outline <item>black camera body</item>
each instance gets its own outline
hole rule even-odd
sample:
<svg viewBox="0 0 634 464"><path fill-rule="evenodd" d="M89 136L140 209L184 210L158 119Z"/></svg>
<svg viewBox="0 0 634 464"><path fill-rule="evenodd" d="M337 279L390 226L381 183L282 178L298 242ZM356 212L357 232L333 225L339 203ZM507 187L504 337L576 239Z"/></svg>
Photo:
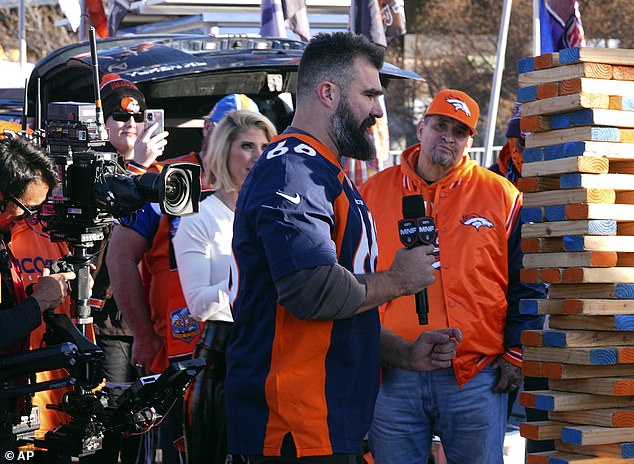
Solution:
<svg viewBox="0 0 634 464"><path fill-rule="evenodd" d="M47 149L56 166L60 182L50 193L42 209L42 218L46 225L45 229L53 241L65 241L71 244L91 244L104 238L104 228L119 217L126 217L141 209L146 202L159 202L164 213L179 216L197 212L200 198L200 166L190 163L168 163L160 173L152 172L137 176L130 175L119 165L116 153L98 151L105 146L107 135L97 122L97 115L94 104L75 102L53 102L48 105L48 118L45 130Z"/></svg>

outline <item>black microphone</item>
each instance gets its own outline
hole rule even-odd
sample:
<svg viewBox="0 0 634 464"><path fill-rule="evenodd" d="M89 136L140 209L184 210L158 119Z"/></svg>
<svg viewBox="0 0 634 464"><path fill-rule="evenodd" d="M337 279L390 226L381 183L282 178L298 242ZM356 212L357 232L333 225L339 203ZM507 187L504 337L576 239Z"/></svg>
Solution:
<svg viewBox="0 0 634 464"><path fill-rule="evenodd" d="M425 215L425 205L422 195L418 194L403 197L402 204L403 219L398 222L400 240L406 248L412 248L421 245L430 245L434 243L437 234L433 218ZM415 294L416 309L420 326L428 324L428 304L427 287Z"/></svg>

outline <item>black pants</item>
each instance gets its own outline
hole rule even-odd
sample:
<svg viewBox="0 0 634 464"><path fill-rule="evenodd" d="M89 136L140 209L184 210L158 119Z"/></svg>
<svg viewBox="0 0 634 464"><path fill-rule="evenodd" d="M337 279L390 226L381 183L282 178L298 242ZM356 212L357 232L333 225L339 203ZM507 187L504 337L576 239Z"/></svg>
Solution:
<svg viewBox="0 0 634 464"><path fill-rule="evenodd" d="M296 457L296 448L292 436L288 433L284 438L281 450L282 457L248 455L248 464L337 464L360 464L364 462L362 456L356 455L332 455L322 456Z"/></svg>

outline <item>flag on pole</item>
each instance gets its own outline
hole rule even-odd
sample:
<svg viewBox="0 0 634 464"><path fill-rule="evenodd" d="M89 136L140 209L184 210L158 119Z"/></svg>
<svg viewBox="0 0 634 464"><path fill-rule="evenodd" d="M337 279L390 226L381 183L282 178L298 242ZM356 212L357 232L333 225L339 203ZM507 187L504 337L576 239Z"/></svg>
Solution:
<svg viewBox="0 0 634 464"><path fill-rule="evenodd" d="M283 9L281 0L262 0L261 9L261 22L260 35L264 37L270 37L287 38L287 35L284 20Z"/></svg>
<svg viewBox="0 0 634 464"><path fill-rule="evenodd" d="M380 0L352 0L349 14L350 30L358 34L364 35L372 42L383 47L387 47L385 31L381 14L381 7Z"/></svg>
<svg viewBox="0 0 634 464"><path fill-rule="evenodd" d="M309 41L311 37L306 4L306 0L282 0L283 14L286 26L296 34L302 41Z"/></svg>
<svg viewBox="0 0 634 464"><path fill-rule="evenodd" d="M566 48L579 47L585 46L585 39L580 14L578 0L540 0L540 29L541 53L546 54Z"/></svg>
<svg viewBox="0 0 634 464"><path fill-rule="evenodd" d="M405 15L404 0L381 0L381 8L385 34L387 43L389 43L406 33L406 20Z"/></svg>
<svg viewBox="0 0 634 464"><path fill-rule="evenodd" d="M112 36L116 36L120 25L130 8L131 0L108 0L108 20L107 20L109 35Z"/></svg>
<svg viewBox="0 0 634 464"><path fill-rule="evenodd" d="M81 22L81 6L78 0L57 0L60 8L67 19L73 32L77 32Z"/></svg>

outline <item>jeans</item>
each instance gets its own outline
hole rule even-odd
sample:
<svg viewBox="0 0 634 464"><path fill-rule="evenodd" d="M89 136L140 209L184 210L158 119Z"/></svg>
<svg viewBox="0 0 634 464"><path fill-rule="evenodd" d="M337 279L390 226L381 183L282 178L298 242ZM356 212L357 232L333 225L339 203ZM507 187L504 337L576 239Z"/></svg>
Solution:
<svg viewBox="0 0 634 464"><path fill-rule="evenodd" d="M492 391L498 380L499 373L497 368L486 367L462 387L458 385L452 368L423 373L387 368L383 369L382 383L376 403L373 421L369 435L370 446L377 464L428 463L432 439L435 434L440 436L448 464L502 464L504 435L507 417L507 394L496 393Z"/></svg>

